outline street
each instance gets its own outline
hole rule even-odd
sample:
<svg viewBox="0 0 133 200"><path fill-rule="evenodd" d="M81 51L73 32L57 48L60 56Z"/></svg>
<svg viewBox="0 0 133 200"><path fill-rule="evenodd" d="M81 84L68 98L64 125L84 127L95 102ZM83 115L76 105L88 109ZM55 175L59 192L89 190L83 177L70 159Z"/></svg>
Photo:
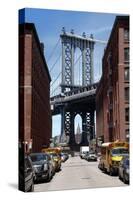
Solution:
<svg viewBox="0 0 133 200"><path fill-rule="evenodd" d="M80 158L79 156L74 156L76 157L71 157L64 163L62 163L62 167L61 171L55 174L52 180L48 183L39 183L35 184L35 192L48 191L61 190L80 189L94 188L103 187L111 187L122 186L126 186L123 182L119 180L118 176L108 176L110 175L104 173L99 169L98 168L98 161L96 162L89 162L85 160Z"/></svg>

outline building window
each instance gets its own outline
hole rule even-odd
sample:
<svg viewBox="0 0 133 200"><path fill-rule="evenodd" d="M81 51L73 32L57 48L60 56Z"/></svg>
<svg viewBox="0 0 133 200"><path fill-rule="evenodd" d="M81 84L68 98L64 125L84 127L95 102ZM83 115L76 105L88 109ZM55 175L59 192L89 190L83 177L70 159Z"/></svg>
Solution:
<svg viewBox="0 0 133 200"><path fill-rule="evenodd" d="M124 79L125 81L129 81L129 68L125 68L124 75Z"/></svg>
<svg viewBox="0 0 133 200"><path fill-rule="evenodd" d="M129 41L129 31L130 30L126 29L124 31L124 39L125 41Z"/></svg>
<svg viewBox="0 0 133 200"><path fill-rule="evenodd" d="M125 62L129 62L129 48L124 48L124 60Z"/></svg>
<svg viewBox="0 0 133 200"><path fill-rule="evenodd" d="M129 101L129 87L126 87L125 90L125 101Z"/></svg>
<svg viewBox="0 0 133 200"><path fill-rule="evenodd" d="M129 108L125 108L125 121L128 122L129 122Z"/></svg>
<svg viewBox="0 0 133 200"><path fill-rule="evenodd" d="M129 141L129 129L126 129L125 131L126 141Z"/></svg>
<svg viewBox="0 0 133 200"><path fill-rule="evenodd" d="M110 122L114 121L113 120L113 113L111 109L109 115L110 115L109 119L110 117Z"/></svg>

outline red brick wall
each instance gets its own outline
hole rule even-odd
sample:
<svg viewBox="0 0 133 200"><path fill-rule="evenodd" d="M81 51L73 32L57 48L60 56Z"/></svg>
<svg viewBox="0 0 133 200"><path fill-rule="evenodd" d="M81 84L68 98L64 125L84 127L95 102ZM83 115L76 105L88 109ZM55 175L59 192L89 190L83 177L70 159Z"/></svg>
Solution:
<svg viewBox="0 0 133 200"><path fill-rule="evenodd" d="M104 135L104 131L103 116L104 118L103 113L103 93L102 86L103 88L102 81L99 85L97 92L96 101L96 130L97 138L99 138Z"/></svg>
<svg viewBox="0 0 133 200"><path fill-rule="evenodd" d="M42 146L43 145L49 145L49 140L51 137L51 123L50 104L50 85L46 70L45 69L44 64L39 51L38 49L38 45L33 35L32 46L32 135L34 136L33 139L33 150L36 151L40 151L40 149ZM38 143L36 142L37 140L38 142Z"/></svg>
<svg viewBox="0 0 133 200"><path fill-rule="evenodd" d="M125 19L119 18L115 23L108 43L103 59L103 75L101 81L101 87L98 88L96 96L96 104L98 109L101 105L101 114L98 113L100 109L96 110L97 116L96 115L97 121L97 131L98 135L101 129L101 123L103 124L104 140L104 142L119 140L126 140L126 129L129 129L129 125L125 120L125 107L129 107L129 102L125 102L125 96L124 91L125 87L129 86L129 83L125 83L124 80L124 69L125 65L124 60L124 47L129 47L129 42L125 43L124 40L124 28L128 28L129 22L127 18ZM111 104L110 102L110 96L109 98L110 92L110 85L112 88L112 98L113 100ZM108 59L109 55L111 52L111 68L108 61ZM102 97L103 94L103 104L97 100ZM112 73L110 73L110 68L111 70ZM111 111L112 113L112 118L111 115ZM109 107L112 106L112 108ZM103 116L102 114L103 111Z"/></svg>
<svg viewBox="0 0 133 200"><path fill-rule="evenodd" d="M32 91L31 87L32 87L31 83L32 69L32 36L30 34L26 34L25 37L24 44L25 42L24 51L24 137L26 141L30 141L29 140L31 137L31 99Z"/></svg>
<svg viewBox="0 0 133 200"><path fill-rule="evenodd" d="M19 42L19 141L25 143L29 143L31 138L31 66L33 65L31 65L32 39L31 35L27 34L25 35L20 33ZM27 151L26 144L25 146L25 151Z"/></svg>
<svg viewBox="0 0 133 200"><path fill-rule="evenodd" d="M40 47L40 43L36 32L33 24L20 25L19 38L19 138L20 142L27 142L29 145L32 139L32 147L31 152L37 152L41 151L42 145L46 145L49 146L49 142L51 137L51 123L50 100L50 79L44 56L43 55Z"/></svg>

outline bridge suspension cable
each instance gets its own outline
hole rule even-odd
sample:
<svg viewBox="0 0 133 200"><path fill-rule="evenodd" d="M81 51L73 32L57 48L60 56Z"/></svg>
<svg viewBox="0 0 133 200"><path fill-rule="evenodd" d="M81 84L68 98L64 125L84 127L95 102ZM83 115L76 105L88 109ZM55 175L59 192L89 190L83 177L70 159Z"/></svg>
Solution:
<svg viewBox="0 0 133 200"><path fill-rule="evenodd" d="M62 72L60 72L57 76L53 82L51 82L51 88L53 84L57 81L60 76Z"/></svg>
<svg viewBox="0 0 133 200"><path fill-rule="evenodd" d="M61 83L60 79L59 79L62 73L61 71L56 77L52 83L51 83L50 87L51 93L50 91L50 96L52 96L59 87L60 85L60 81Z"/></svg>
<svg viewBox="0 0 133 200"><path fill-rule="evenodd" d="M60 84L58 84L56 88L51 92L50 96L52 96L55 92L60 86Z"/></svg>
<svg viewBox="0 0 133 200"><path fill-rule="evenodd" d="M57 47L60 42L60 37L57 42L52 51L47 60L47 62L49 62L53 55Z"/></svg>
<svg viewBox="0 0 133 200"><path fill-rule="evenodd" d="M61 56L61 52L58 57L52 66L49 71L50 71L50 74L56 65Z"/></svg>

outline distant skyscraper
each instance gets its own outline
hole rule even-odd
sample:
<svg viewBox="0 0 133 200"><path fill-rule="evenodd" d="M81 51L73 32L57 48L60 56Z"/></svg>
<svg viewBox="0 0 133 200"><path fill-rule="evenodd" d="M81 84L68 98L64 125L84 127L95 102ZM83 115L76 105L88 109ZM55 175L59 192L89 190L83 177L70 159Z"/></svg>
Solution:
<svg viewBox="0 0 133 200"><path fill-rule="evenodd" d="M78 145L81 141L81 129L79 123L78 124L75 136L76 143L78 143Z"/></svg>
<svg viewBox="0 0 133 200"><path fill-rule="evenodd" d="M81 132L81 128L80 130L79 122L78 124L76 134L80 134Z"/></svg>

